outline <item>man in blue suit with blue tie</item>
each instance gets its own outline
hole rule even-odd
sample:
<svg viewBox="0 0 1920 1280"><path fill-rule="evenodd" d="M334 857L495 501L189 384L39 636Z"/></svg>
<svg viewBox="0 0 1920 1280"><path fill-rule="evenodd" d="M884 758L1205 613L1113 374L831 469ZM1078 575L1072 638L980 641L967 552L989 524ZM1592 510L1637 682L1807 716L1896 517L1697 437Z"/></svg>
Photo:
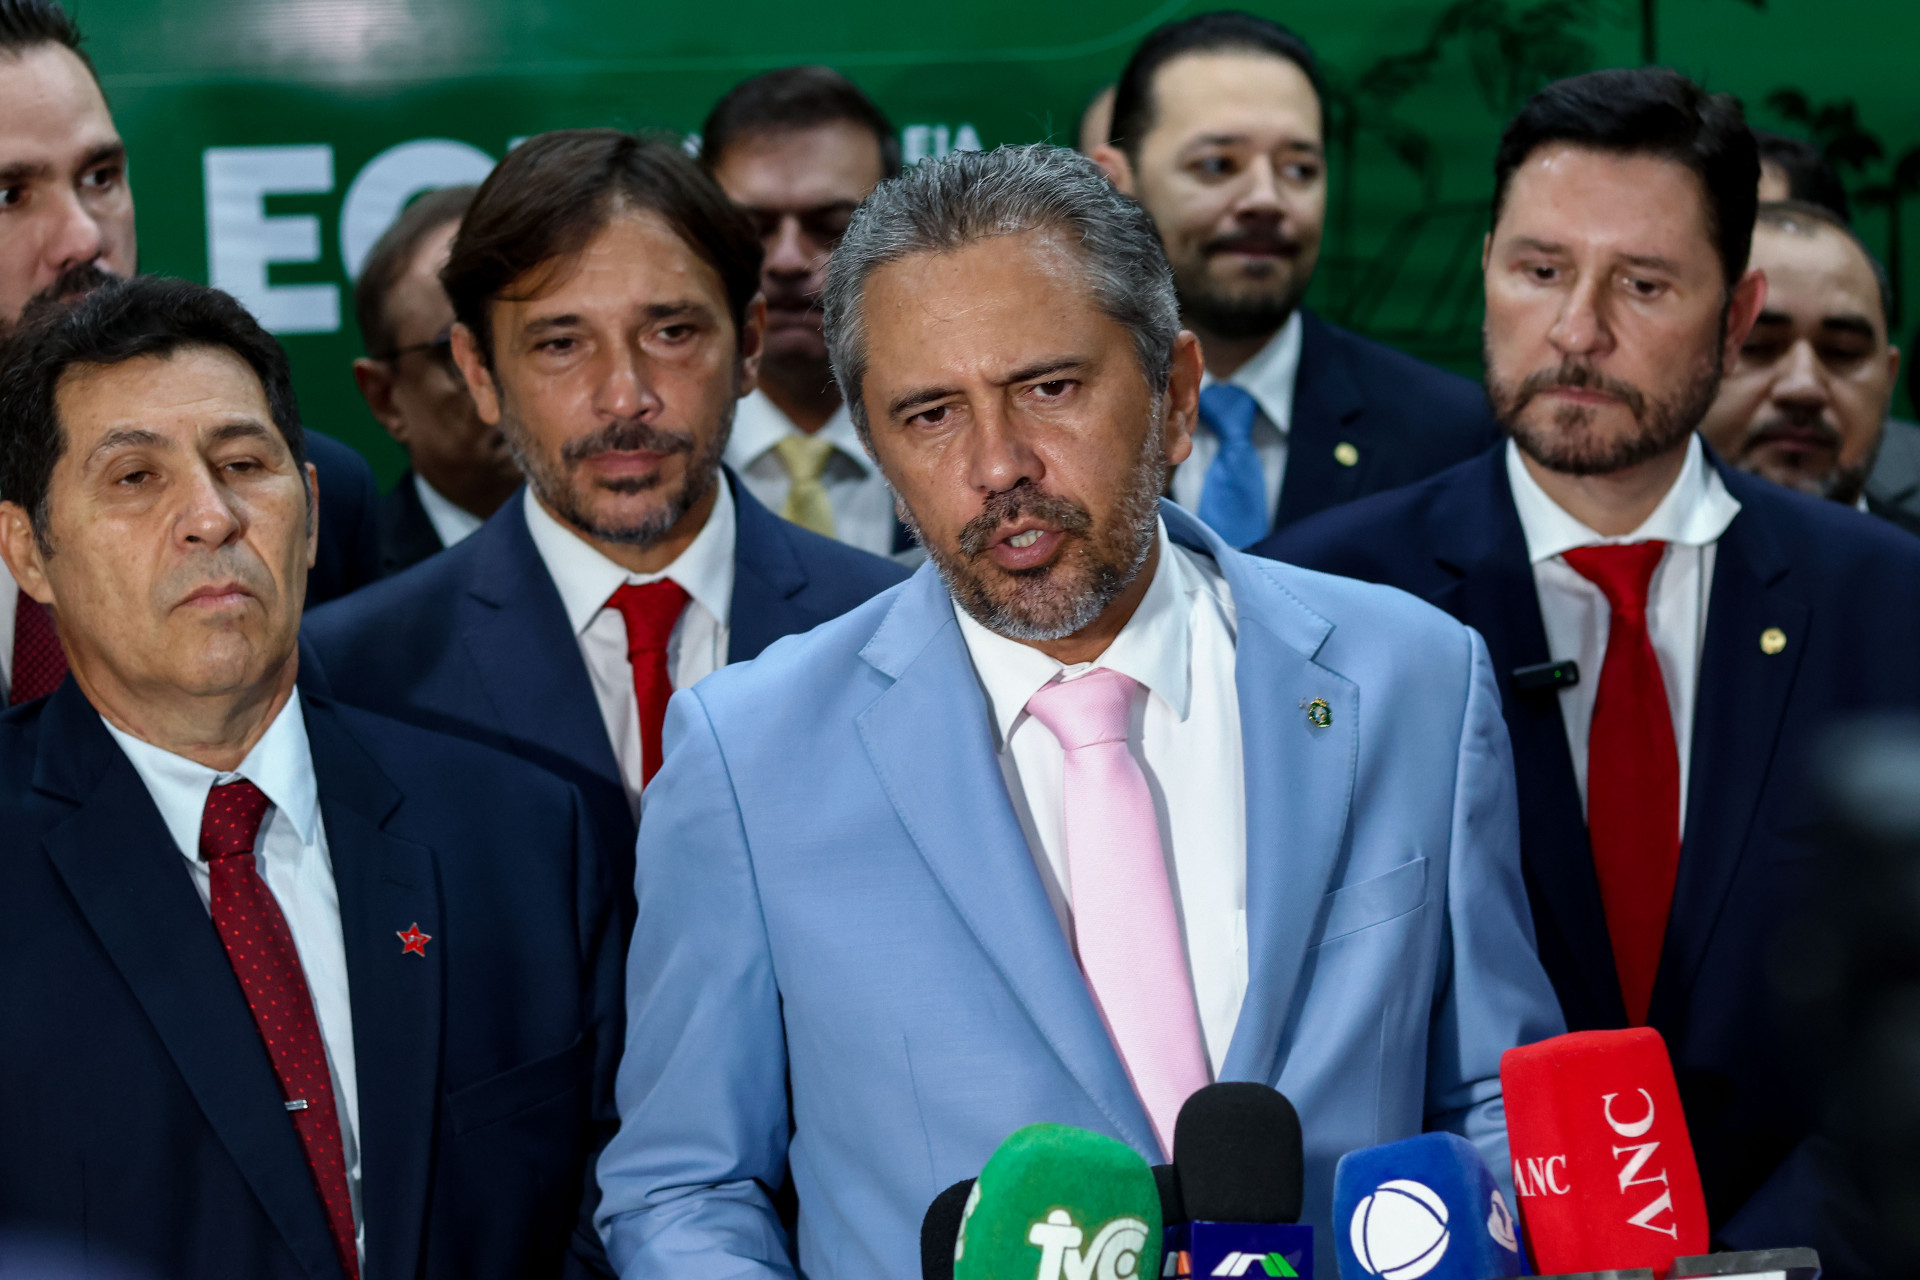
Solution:
<svg viewBox="0 0 1920 1280"><path fill-rule="evenodd" d="M1404 595L1243 556L1161 494L1167 468L1188 455L1201 377L1199 343L1180 329L1170 270L1149 218L1074 152L1039 146L951 156L884 184L862 205L832 262L825 302L835 376L931 559L910 581L675 698L640 838L619 1135L600 1163L602 1231L621 1275L871 1277L912 1275L923 1208L1022 1124L1052 1120L1111 1134L1160 1161L1184 1098L1214 1078L1269 1082L1294 1100L1305 1128L1308 1221L1330 1230L1333 1164L1346 1150L1443 1126L1471 1137L1498 1171L1508 1167L1497 1064L1503 1050L1562 1029L1533 945L1519 869L1510 762L1486 651L1472 632ZM793 1241L767 1192L790 1176L798 1198Z"/></svg>
<svg viewBox="0 0 1920 1280"><path fill-rule="evenodd" d="M1488 390L1512 441L1430 480L1305 521L1258 548L1289 562L1398 586L1443 608L1484 635L1499 680L1517 765L1523 856L1543 961L1574 1030L1651 1025L1668 1041L1717 1239L1732 1247L1817 1246L1831 1274L1857 1274L1831 1213L1822 1145L1811 1137L1804 1038L1781 1034L1771 982L1783 925L1818 884L1808 766L1819 738L1848 713L1920 708L1920 542L1867 514L1785 490L1721 464L1695 433L1766 302L1766 279L1748 266L1759 163L1738 102L1661 69L1587 74L1543 88L1508 126L1498 154L1492 228L1484 252Z"/></svg>
<svg viewBox="0 0 1920 1280"><path fill-rule="evenodd" d="M452 549L314 616L306 629L336 695L350 703L504 748L571 780L586 798L626 885L641 792L660 762L660 730L668 696L726 664L752 658L776 638L816 626L906 576L902 567L775 518L720 463L738 399L752 389L766 318L760 291L761 246L750 221L688 157L667 144L607 129L550 132L515 148L476 193L441 274L455 313L454 352L482 419L501 428L529 483L479 530Z"/></svg>
<svg viewBox="0 0 1920 1280"><path fill-rule="evenodd" d="M1201 339L1207 369L1193 454L1171 472L1171 494L1235 547L1246 547L1277 528L1353 499L1425 478L1488 447L1499 438L1478 385L1339 327L1301 306L1320 253L1327 196L1324 94L1315 56L1302 37L1265 17L1217 10L1167 23L1142 39L1116 84L1110 142L1092 153L1122 190L1136 197L1154 218L1173 269L1184 324Z"/></svg>
<svg viewBox="0 0 1920 1280"><path fill-rule="evenodd" d="M105 283L70 309L28 321L0 375L0 554L23 591L52 612L72 664L59 689L0 718L0 1238L25 1235L75 1250L100 1271L173 1280L505 1280L602 1274L605 1257L591 1226L593 1157L612 1126L611 1089L621 1018L616 899L576 792L522 760L338 704L300 681L299 618L318 539L313 480L284 352L230 296L194 283L146 277Z"/></svg>

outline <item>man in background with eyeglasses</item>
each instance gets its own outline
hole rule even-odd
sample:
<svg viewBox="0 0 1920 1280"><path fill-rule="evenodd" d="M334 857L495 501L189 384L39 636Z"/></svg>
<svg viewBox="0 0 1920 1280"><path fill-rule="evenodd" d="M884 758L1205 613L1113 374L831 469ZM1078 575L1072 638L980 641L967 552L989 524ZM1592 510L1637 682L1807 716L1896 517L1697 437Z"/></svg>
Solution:
<svg viewBox="0 0 1920 1280"><path fill-rule="evenodd" d="M752 220L765 248L761 288L767 302L767 324L758 389L740 401L725 459L760 502L792 522L879 555L907 551L912 541L896 518L893 493L859 440L829 368L819 299L831 254L855 209L880 181L901 171L900 144L884 114L857 86L826 66L800 66L774 70L744 81L720 98L703 125L700 162Z"/></svg>
<svg viewBox="0 0 1920 1280"><path fill-rule="evenodd" d="M366 355L354 361L354 376L373 416L408 454L410 466L383 500L380 515L381 574L388 577L462 540L497 510L520 484L521 474L499 430L481 420L450 353L453 309L437 276L476 188L460 185L433 192L413 202L375 243L356 284L355 308Z"/></svg>

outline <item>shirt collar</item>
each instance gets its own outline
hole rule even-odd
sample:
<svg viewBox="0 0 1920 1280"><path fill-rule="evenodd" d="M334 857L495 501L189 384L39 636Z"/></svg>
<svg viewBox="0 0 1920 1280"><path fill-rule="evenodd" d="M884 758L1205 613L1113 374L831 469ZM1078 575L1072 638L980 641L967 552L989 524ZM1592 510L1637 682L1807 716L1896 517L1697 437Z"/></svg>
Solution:
<svg viewBox="0 0 1920 1280"><path fill-rule="evenodd" d="M1604 537L1570 514L1547 494L1523 463L1517 443L1508 440L1505 460L1508 479L1527 545L1530 563L1538 564L1577 547L1656 541L1699 547L1718 541L1741 508L1715 469L1708 464L1698 434L1690 437L1682 470L1654 510L1637 529L1621 537Z"/></svg>
<svg viewBox="0 0 1920 1280"><path fill-rule="evenodd" d="M739 400L725 458L737 470L745 470L787 436L798 433L798 429L763 391L757 389ZM819 430L816 437L829 441L838 452L859 467L863 473L871 474L876 467L859 438L846 405L842 403Z"/></svg>
<svg viewBox="0 0 1920 1280"><path fill-rule="evenodd" d="M661 572L636 575L604 555L548 513L528 486L522 504L530 535L559 593L570 625L577 636L585 632L616 589L626 583L642 585L668 578L677 583L723 626L729 625L736 540L735 505L725 473L716 476L716 499L708 520L687 548Z"/></svg>
<svg viewBox="0 0 1920 1280"><path fill-rule="evenodd" d="M201 826L209 792L213 786L243 778L257 786L274 806L288 817L303 843L310 844L316 839L318 818L317 788L300 696L296 689L237 769L225 774L135 737L102 718L102 722L133 765L153 799L171 836L184 856L197 861Z"/></svg>
<svg viewBox="0 0 1920 1280"><path fill-rule="evenodd" d="M436 489L416 471L411 475L416 494L429 521L445 547L451 547L480 528L484 520L459 506Z"/></svg>
<svg viewBox="0 0 1920 1280"><path fill-rule="evenodd" d="M981 625L956 602L952 605L975 669L989 699L1000 744L1004 746L1025 712L1026 704L1038 690L1064 672L1069 680L1099 667L1125 674L1167 702L1180 720L1186 719L1191 701L1190 596L1206 587L1168 537L1162 521L1155 532L1159 551L1154 575L1137 609L1103 654L1092 661L1068 667L1029 645L1002 636Z"/></svg>
<svg viewBox="0 0 1920 1280"><path fill-rule="evenodd" d="M1262 348L1227 380L1252 395L1267 420L1283 435L1289 433L1303 338L1303 323L1297 309ZM1206 373L1202 383L1203 389L1218 380Z"/></svg>

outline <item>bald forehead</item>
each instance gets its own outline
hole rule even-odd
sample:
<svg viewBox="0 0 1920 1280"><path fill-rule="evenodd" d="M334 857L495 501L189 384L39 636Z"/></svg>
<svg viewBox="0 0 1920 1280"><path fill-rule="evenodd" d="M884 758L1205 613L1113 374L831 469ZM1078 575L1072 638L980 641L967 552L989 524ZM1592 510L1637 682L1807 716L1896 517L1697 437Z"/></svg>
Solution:
<svg viewBox="0 0 1920 1280"><path fill-rule="evenodd" d="M1755 227L1751 264L1766 274L1769 293L1762 313L1786 314L1803 323L1841 315L1866 318L1878 336L1885 338L1886 322L1878 281L1869 259L1853 238L1834 227L1814 219L1792 219L1784 222L1762 221Z"/></svg>

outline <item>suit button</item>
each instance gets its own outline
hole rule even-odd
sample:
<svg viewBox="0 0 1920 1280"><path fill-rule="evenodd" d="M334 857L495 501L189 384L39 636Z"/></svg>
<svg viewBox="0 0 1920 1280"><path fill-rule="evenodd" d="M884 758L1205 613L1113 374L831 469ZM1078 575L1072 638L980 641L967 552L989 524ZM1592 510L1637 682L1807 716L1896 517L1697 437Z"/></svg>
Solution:
<svg viewBox="0 0 1920 1280"><path fill-rule="evenodd" d="M1333 454L1336 462L1343 467L1351 467L1357 464L1359 457L1359 452L1356 446L1349 442L1341 441L1334 447Z"/></svg>

